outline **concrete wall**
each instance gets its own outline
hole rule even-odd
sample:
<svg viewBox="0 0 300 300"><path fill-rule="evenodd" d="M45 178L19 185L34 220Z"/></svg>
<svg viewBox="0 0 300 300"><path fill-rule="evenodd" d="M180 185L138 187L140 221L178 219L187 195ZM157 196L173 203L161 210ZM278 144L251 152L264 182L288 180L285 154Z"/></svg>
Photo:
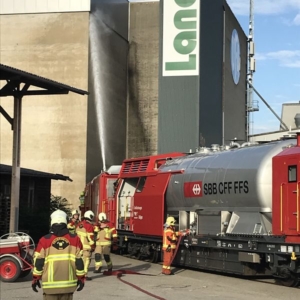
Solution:
<svg viewBox="0 0 300 300"><path fill-rule="evenodd" d="M10 14L43 13L63 12L86 11L90 11L90 0L0 0L0 14Z"/></svg>
<svg viewBox="0 0 300 300"><path fill-rule="evenodd" d="M60 13L38 14L0 15L0 63L7 65L85 90L88 88L88 34L89 12L79 12L75 13ZM73 182L52 182L52 193L66 198L77 207L79 203L78 197L85 185L87 97L71 93L69 95L43 96L28 96L23 98L21 149L21 167L52 173L57 173L66 175L73 179ZM1 163L12 165L12 132L9 124L4 117L0 114L0 141ZM0 105L13 117L13 98L0 98Z"/></svg>
<svg viewBox="0 0 300 300"><path fill-rule="evenodd" d="M102 0L93 0L91 9L89 35L90 35L89 50L89 96L87 130L87 154L86 181L89 182L103 170L107 170L111 165L121 164L125 158L126 152L127 82L127 70L128 48L127 34L128 22L128 2L117 0L112 1Z"/></svg>
<svg viewBox="0 0 300 300"><path fill-rule="evenodd" d="M282 104L281 120L285 123L288 128L296 128L295 118L296 114L300 113L300 103L286 103ZM280 124L279 128L281 129L282 125ZM275 119L275 116L274 117Z"/></svg>
<svg viewBox="0 0 300 300"><path fill-rule="evenodd" d="M127 131L127 157L132 157L156 154L157 150L158 105L158 73L159 51L159 2L151 2L147 3L130 3L129 36L128 80L128 108Z"/></svg>

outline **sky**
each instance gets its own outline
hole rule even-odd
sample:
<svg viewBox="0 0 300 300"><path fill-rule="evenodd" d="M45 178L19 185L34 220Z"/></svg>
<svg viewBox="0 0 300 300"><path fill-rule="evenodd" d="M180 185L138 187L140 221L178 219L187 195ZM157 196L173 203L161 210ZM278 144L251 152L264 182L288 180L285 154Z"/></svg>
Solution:
<svg viewBox="0 0 300 300"><path fill-rule="evenodd" d="M255 50L256 70L253 77L253 86L269 104L279 117L281 117L282 103L296 103L300 101L300 0L254 0L254 34ZM255 134L279 130L279 121L259 97L254 92L252 100L258 100L259 111L250 114L250 127L249 134ZM250 0L226 0L247 36L249 32L249 14Z"/></svg>

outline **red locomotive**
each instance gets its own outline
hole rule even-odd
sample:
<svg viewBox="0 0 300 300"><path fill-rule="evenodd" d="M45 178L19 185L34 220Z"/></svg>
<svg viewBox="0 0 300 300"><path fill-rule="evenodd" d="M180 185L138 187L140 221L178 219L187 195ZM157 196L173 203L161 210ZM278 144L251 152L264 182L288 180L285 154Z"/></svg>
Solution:
<svg viewBox="0 0 300 300"><path fill-rule="evenodd" d="M238 145L234 143L235 148L221 147L215 145L211 148L202 148L194 154L172 153L123 160L120 171L114 174L102 173L92 182L87 185L84 209L92 209L95 213L106 212L112 224L117 228L119 240L119 252L156 262L161 259L163 225L167 216L175 216L180 231L189 227L193 233L181 240L174 263L183 267L197 268L247 276L271 275L281 284L288 286L298 286L300 281L300 132L297 137L258 145Z"/></svg>

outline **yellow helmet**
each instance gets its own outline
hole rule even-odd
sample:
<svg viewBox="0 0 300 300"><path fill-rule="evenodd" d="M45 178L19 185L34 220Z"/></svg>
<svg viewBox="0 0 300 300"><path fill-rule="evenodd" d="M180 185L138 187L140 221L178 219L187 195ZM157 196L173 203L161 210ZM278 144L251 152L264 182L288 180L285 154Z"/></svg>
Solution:
<svg viewBox="0 0 300 300"><path fill-rule="evenodd" d="M107 219L106 213L102 212L100 214L99 212L98 218L100 222L108 220Z"/></svg>
<svg viewBox="0 0 300 300"><path fill-rule="evenodd" d="M176 222L174 217L170 216L172 217L168 217L166 220L166 224L169 226L174 226Z"/></svg>

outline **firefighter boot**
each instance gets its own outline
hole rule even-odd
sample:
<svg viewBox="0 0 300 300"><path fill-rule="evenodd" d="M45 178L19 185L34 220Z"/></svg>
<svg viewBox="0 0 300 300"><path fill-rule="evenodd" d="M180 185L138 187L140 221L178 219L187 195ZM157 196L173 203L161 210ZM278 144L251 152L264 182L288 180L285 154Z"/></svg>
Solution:
<svg viewBox="0 0 300 300"><path fill-rule="evenodd" d="M94 272L95 273L101 273L101 266L99 269L95 269Z"/></svg>

